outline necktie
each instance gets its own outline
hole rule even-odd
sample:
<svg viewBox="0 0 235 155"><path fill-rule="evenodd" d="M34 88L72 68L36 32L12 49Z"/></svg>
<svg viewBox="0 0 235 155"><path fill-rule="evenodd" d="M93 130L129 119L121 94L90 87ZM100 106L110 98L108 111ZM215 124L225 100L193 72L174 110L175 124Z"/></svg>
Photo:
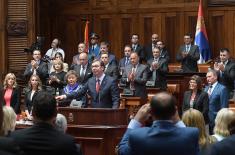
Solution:
<svg viewBox="0 0 235 155"><path fill-rule="evenodd" d="M130 58L126 57L125 65L126 67L129 63L129 59Z"/></svg>
<svg viewBox="0 0 235 155"><path fill-rule="evenodd" d="M188 54L189 50L189 45L186 45L186 51Z"/></svg>
<svg viewBox="0 0 235 155"><path fill-rule="evenodd" d="M92 52L94 52L94 44L92 47Z"/></svg>
<svg viewBox="0 0 235 155"><path fill-rule="evenodd" d="M212 92L212 86L209 86L208 92L208 96L210 96Z"/></svg>
<svg viewBox="0 0 235 155"><path fill-rule="evenodd" d="M96 92L98 93L100 89L100 81L101 80L97 79L96 84Z"/></svg>
<svg viewBox="0 0 235 155"><path fill-rule="evenodd" d="M85 75L85 67L83 66L81 66L80 76L82 80L83 79Z"/></svg>

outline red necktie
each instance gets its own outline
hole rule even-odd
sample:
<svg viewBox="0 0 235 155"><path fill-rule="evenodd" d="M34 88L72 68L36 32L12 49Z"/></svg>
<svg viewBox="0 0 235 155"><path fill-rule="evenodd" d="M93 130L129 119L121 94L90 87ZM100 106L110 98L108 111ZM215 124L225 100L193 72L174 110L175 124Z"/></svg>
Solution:
<svg viewBox="0 0 235 155"><path fill-rule="evenodd" d="M101 80L97 79L96 84L96 92L98 93L100 89L100 81Z"/></svg>

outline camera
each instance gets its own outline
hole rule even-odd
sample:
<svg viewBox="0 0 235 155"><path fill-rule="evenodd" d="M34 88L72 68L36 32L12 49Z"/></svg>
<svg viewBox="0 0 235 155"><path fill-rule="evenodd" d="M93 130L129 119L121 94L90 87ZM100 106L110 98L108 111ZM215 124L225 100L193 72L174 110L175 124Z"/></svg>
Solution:
<svg viewBox="0 0 235 155"><path fill-rule="evenodd" d="M45 37L39 36L37 36L37 38L36 42L33 43L29 48L25 48L24 51L24 52L29 53L31 53L35 50L41 50L43 46L45 39Z"/></svg>

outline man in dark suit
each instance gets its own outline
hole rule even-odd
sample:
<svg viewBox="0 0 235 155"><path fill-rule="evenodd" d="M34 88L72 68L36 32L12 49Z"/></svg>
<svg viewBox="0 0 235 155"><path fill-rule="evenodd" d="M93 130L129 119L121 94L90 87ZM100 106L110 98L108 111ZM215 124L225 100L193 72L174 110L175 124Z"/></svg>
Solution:
<svg viewBox="0 0 235 155"><path fill-rule="evenodd" d="M168 52L163 41L162 40L158 40L157 42L157 46L160 50L160 57L166 59L167 63L169 63L170 57Z"/></svg>
<svg viewBox="0 0 235 155"><path fill-rule="evenodd" d="M90 44L88 54L89 63L92 63L93 60L97 58L98 58L100 49L100 47L98 43L99 41L99 35L95 33L91 33L90 38Z"/></svg>
<svg viewBox="0 0 235 155"><path fill-rule="evenodd" d="M176 56L176 60L179 62L181 62L181 67L183 72L198 72L198 69L197 62L200 58L200 56L199 49L197 45L193 45L192 42L193 40L191 34L186 34L184 37L184 45L180 46L180 48Z"/></svg>
<svg viewBox="0 0 235 155"><path fill-rule="evenodd" d="M59 131L55 129L54 124L57 114L56 100L55 100L54 96L46 92L42 91L38 93L33 102L34 107L33 108L33 113L34 125L31 127L25 129L17 130L10 135L16 142L25 153L29 155L33 154L34 155L62 155L68 154L73 155L79 155L81 154L78 147L80 145L76 145L74 138Z"/></svg>
<svg viewBox="0 0 235 155"><path fill-rule="evenodd" d="M152 58L153 56L152 52L153 48L157 47L157 42L159 41L159 37L158 34L152 34L152 42L146 46L145 47L144 49L146 53L146 60L148 60Z"/></svg>
<svg viewBox="0 0 235 155"><path fill-rule="evenodd" d="M35 74L39 76L41 80L44 85L46 84L46 81L48 77L48 67L47 63L43 62L41 59L41 51L39 50L34 50L33 53L33 60L31 60L31 64L30 62L26 67L25 72L24 70L24 75L27 81L30 79L31 75Z"/></svg>
<svg viewBox="0 0 235 155"><path fill-rule="evenodd" d="M120 96L119 89L117 83L113 78L109 76L104 74L104 67L105 67L103 62L95 59L92 64L92 71L94 76L88 80L86 84L83 89L79 90L79 92L74 93L66 96L66 95L57 96L56 98L57 100L61 100L67 98L76 98L77 96L81 96L86 94L87 93L91 98L91 107L96 108L119 108L119 104Z"/></svg>
<svg viewBox="0 0 235 155"><path fill-rule="evenodd" d="M122 72L126 66L130 64L130 55L132 51L132 49L130 45L125 45L124 50L124 57L120 59L119 64L119 70L121 74Z"/></svg>
<svg viewBox="0 0 235 155"><path fill-rule="evenodd" d="M79 60L80 64L78 65L74 65L73 70L75 70L79 78L78 77L78 82L79 82L84 85L88 80L88 79L92 77L92 72L90 64L88 62L88 57L87 53L81 53L79 56Z"/></svg>
<svg viewBox="0 0 235 155"><path fill-rule="evenodd" d="M115 65L110 65L109 62L109 58L108 53L102 53L101 56L101 60L104 64L105 65L105 69L104 71L105 75L107 75L111 77L116 81L117 81L119 76L119 72L117 66Z"/></svg>
<svg viewBox="0 0 235 155"><path fill-rule="evenodd" d="M78 44L78 54L74 56L73 55L73 60L72 64L70 68L72 71L74 69L74 65L79 65L80 64L79 57L80 54L86 52L86 47L85 43L82 42Z"/></svg>
<svg viewBox="0 0 235 155"><path fill-rule="evenodd" d="M114 65L118 66L116 65L118 65L117 60L114 54L112 54L109 50L110 46L108 42L101 42L100 45L100 51L98 57L99 60L101 58L101 54L104 53L108 53L109 59L109 64Z"/></svg>
<svg viewBox="0 0 235 155"><path fill-rule="evenodd" d="M162 92L153 97L150 103L143 105L137 113L134 119L129 123L128 128L121 141L119 145L118 150L119 155L156 155L195 155L199 153L199 146L198 144L199 132L197 128L185 127L181 126L179 120L179 116L177 115L176 100L173 96L165 92ZM153 120L153 123L151 127L140 127L144 125L146 120L150 117L150 113ZM187 146L184 145L187 144Z"/></svg>
<svg viewBox="0 0 235 155"><path fill-rule="evenodd" d="M214 67L218 74L218 81L222 84L228 89L229 93L229 98L231 98L233 97L234 89L235 70L235 61L230 59L230 54L229 49L225 48L221 48L223 49L220 49L220 60L219 62L215 62Z"/></svg>
<svg viewBox="0 0 235 155"><path fill-rule="evenodd" d="M168 64L166 59L161 57L160 56L160 49L156 47L157 48L153 48L153 58L149 59L147 63L149 67L149 81L155 81L155 86L156 88L160 88L162 90L166 90L167 88L166 73L167 75L168 69Z"/></svg>
<svg viewBox="0 0 235 155"><path fill-rule="evenodd" d="M138 54L139 58L139 62L142 63L145 61L145 62L147 61L145 57L146 55L145 56L143 45L142 47L139 43L139 35L137 34L133 34L131 40L132 48L133 52L136 52Z"/></svg>
<svg viewBox="0 0 235 155"><path fill-rule="evenodd" d="M131 64L127 66L126 67L123 74L120 82L126 85L126 88L130 89L133 93L134 97L135 96L141 97L142 100L147 100L147 92L145 84L146 84L147 80L148 73L147 72L147 66L139 63L139 58L137 53L133 52L132 54L131 52L130 58Z"/></svg>
<svg viewBox="0 0 235 155"><path fill-rule="evenodd" d="M206 86L205 91L206 92L208 93L209 99L209 128L210 134L213 134L213 130L215 123L215 121L214 123L218 111L223 108L228 108L228 92L225 86L219 83L218 84L217 78L217 74L215 70L210 70L207 72L206 79L207 77L208 86Z"/></svg>

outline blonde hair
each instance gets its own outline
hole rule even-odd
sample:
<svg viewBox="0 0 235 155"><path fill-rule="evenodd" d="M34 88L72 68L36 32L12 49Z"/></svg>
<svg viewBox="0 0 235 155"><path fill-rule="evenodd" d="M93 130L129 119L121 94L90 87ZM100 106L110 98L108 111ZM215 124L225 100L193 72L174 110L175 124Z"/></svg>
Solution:
<svg viewBox="0 0 235 155"><path fill-rule="evenodd" d="M186 126L191 127L195 127L199 129L199 145L201 146L205 146L208 142L211 143L213 142L209 139L209 137L206 132L205 125L205 123L204 118L201 112L195 109L192 109L192 108L184 112L183 117L182 115L182 120L185 124Z"/></svg>
<svg viewBox="0 0 235 155"><path fill-rule="evenodd" d="M231 123L235 116L235 113L231 110L227 108L222 108L217 114L216 119L215 117L215 122L214 133L220 135L224 137L226 137L230 135L230 133L228 129L228 125Z"/></svg>
<svg viewBox="0 0 235 155"><path fill-rule="evenodd" d="M33 77L37 77L36 78L38 82L38 90L42 90L42 83L38 75L32 75L29 80L28 82L28 86L31 91L32 88L31 81Z"/></svg>
<svg viewBox="0 0 235 155"><path fill-rule="evenodd" d="M54 60L53 63L53 67L55 71L55 65L58 64L61 66L61 70L65 69L64 68L63 62L60 60Z"/></svg>
<svg viewBox="0 0 235 155"><path fill-rule="evenodd" d="M3 84L5 90L8 86L8 82L7 82L11 77L14 81L13 88L16 88L17 86L16 77L14 73L8 73L5 77Z"/></svg>
<svg viewBox="0 0 235 155"><path fill-rule="evenodd" d="M7 135L9 131L13 131L15 130L16 122L16 114L13 109L13 108L8 106L4 106L3 109L3 120L2 127L1 131L3 135Z"/></svg>

